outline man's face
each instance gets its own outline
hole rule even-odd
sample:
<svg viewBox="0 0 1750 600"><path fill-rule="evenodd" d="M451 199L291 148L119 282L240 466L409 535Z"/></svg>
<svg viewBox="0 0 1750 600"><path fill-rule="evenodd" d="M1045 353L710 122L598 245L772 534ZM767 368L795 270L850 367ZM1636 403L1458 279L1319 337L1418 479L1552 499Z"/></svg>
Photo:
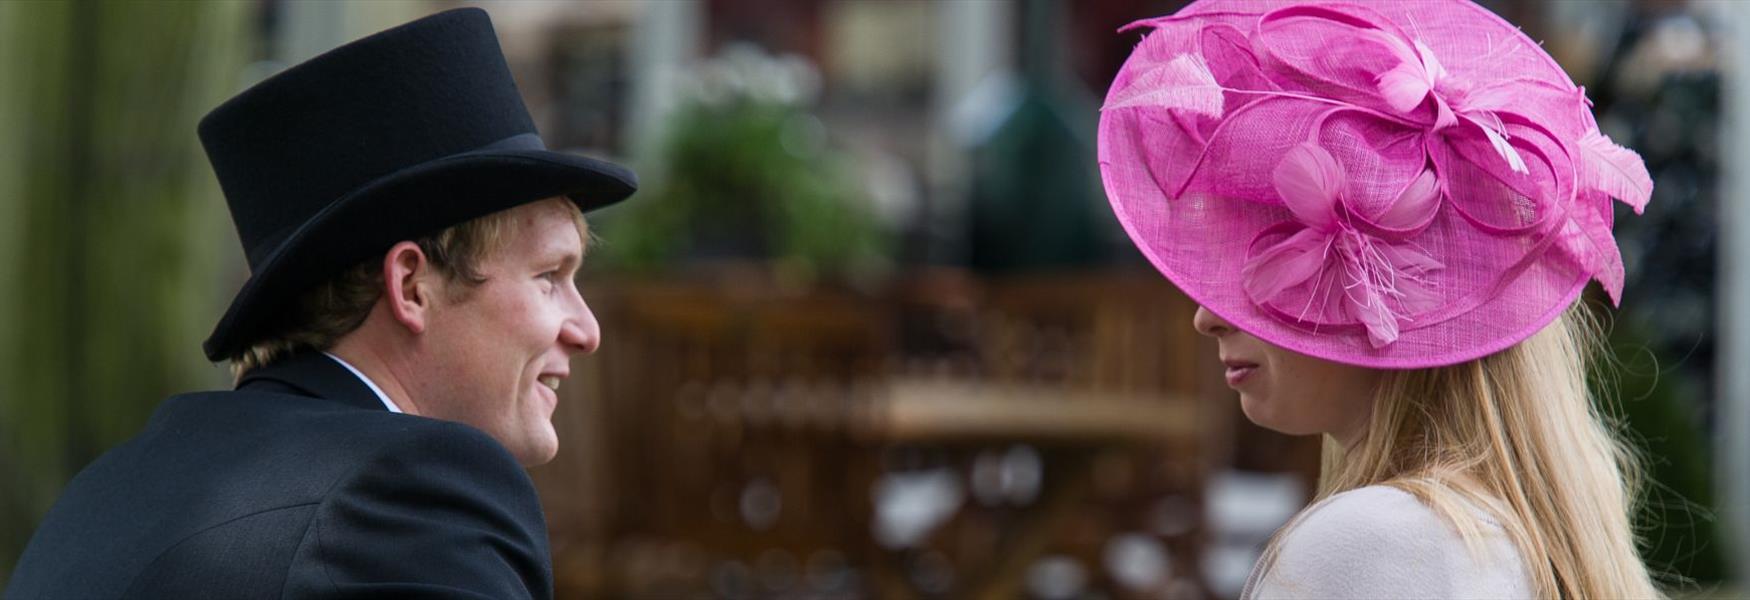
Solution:
<svg viewBox="0 0 1750 600"><path fill-rule="evenodd" d="M480 262L478 272L486 281L473 286L439 277L425 334L421 338L423 380L412 384L419 387L419 407L425 416L465 423L485 431L500 442L526 467L546 463L557 453L558 441L551 420L558 398L555 388L570 374L569 357L595 351L600 341L599 327L573 280L582 259L583 241L565 199L555 198L510 209L511 222L501 246Z"/></svg>

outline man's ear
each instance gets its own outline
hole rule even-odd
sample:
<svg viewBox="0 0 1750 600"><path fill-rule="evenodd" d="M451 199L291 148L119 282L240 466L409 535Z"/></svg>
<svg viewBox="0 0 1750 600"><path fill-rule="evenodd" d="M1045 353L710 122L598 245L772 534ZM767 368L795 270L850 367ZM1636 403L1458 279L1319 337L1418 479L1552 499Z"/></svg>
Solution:
<svg viewBox="0 0 1750 600"><path fill-rule="evenodd" d="M427 324L438 284L432 265L417 244L410 241L403 241L394 245L386 254L383 260L382 271L384 286L384 298L394 319L413 334L423 333Z"/></svg>

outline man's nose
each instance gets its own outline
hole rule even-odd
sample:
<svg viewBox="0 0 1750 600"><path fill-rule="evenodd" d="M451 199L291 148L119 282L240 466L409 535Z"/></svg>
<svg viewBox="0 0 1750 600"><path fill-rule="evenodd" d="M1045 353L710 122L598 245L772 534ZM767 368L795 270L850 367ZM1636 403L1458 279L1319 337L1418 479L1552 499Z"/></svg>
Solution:
<svg viewBox="0 0 1750 600"><path fill-rule="evenodd" d="M1200 305L1194 315L1193 326L1196 331L1204 335L1218 338L1233 332L1234 328L1230 323Z"/></svg>
<svg viewBox="0 0 1750 600"><path fill-rule="evenodd" d="M570 354L591 354L599 348L601 340L599 324L591 311L580 295L574 295L573 314L561 327L559 342Z"/></svg>

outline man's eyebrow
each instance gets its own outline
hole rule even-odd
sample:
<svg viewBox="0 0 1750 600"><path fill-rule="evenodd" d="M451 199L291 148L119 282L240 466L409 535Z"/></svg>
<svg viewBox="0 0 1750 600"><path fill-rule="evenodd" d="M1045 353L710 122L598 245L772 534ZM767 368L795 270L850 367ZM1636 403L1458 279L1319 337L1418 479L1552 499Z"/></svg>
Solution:
<svg viewBox="0 0 1750 600"><path fill-rule="evenodd" d="M540 264L548 266L555 266L561 269L574 269L580 267L587 253L587 247L581 249L565 247L551 246L540 254Z"/></svg>
<svg viewBox="0 0 1750 600"><path fill-rule="evenodd" d="M556 265L562 267L571 265L581 263L583 258L583 254L577 251L566 249L549 249L548 251L541 254L539 260L540 264L549 266Z"/></svg>

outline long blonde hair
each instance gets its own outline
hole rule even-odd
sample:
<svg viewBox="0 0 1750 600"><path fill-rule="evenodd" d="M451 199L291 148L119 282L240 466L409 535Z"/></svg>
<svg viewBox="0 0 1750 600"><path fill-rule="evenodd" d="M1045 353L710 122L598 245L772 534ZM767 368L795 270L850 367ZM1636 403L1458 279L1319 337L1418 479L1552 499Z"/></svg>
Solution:
<svg viewBox="0 0 1750 600"><path fill-rule="evenodd" d="M1381 380L1365 432L1347 449L1327 437L1318 498L1370 485L1385 485L1407 491L1449 521L1473 553L1481 547L1482 529L1470 507L1481 507L1497 520L1522 557L1538 598L1651 598L1660 596L1639 556L1631 523L1641 472L1635 453L1619 436L1619 425L1592 401L1587 373L1603 355L1600 327L1584 304L1577 304L1544 330L1509 349L1469 362L1439 368L1386 372Z"/></svg>

